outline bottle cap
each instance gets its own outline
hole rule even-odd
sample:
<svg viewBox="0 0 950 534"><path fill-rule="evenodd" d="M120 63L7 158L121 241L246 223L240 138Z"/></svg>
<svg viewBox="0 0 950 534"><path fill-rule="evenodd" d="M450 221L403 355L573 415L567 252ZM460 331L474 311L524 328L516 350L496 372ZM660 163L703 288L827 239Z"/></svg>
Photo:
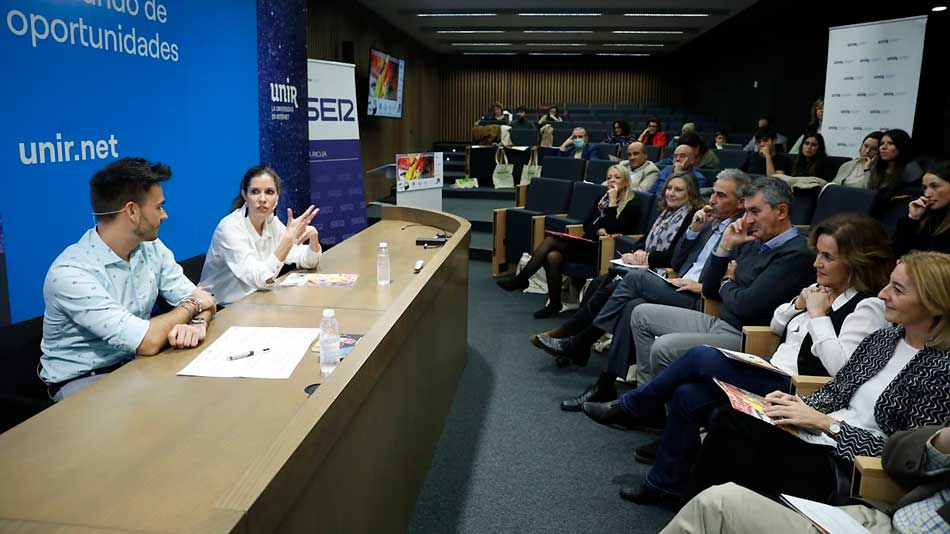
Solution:
<svg viewBox="0 0 950 534"><path fill-rule="evenodd" d="M322 314L324 318L333 318L335 317L335 313L334 309L325 309Z"/></svg>
<svg viewBox="0 0 950 534"><path fill-rule="evenodd" d="M380 248L388 248L388 243L386 242L380 242L379 245Z"/></svg>

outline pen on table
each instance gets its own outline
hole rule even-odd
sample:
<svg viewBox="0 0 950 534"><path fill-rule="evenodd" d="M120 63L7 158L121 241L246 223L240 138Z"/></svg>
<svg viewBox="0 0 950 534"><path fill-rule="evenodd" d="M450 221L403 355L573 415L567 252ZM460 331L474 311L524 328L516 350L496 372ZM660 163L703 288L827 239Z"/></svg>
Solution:
<svg viewBox="0 0 950 534"><path fill-rule="evenodd" d="M266 352L270 350L270 348L266 348L256 351L252 350L242 353L234 355L227 356L227 361L232 361L241 359L255 355L261 353Z"/></svg>
<svg viewBox="0 0 950 534"><path fill-rule="evenodd" d="M615 251L616 256L621 257L622 257L622 253L619 251Z"/></svg>

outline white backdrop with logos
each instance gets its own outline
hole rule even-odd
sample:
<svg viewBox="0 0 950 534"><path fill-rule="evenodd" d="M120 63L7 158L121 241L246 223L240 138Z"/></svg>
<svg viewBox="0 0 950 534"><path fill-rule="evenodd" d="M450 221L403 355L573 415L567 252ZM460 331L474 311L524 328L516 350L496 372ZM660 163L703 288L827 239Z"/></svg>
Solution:
<svg viewBox="0 0 950 534"><path fill-rule="evenodd" d="M822 129L829 156L856 157L864 136L873 131L900 128L912 134L924 44L927 16L923 16L830 28Z"/></svg>

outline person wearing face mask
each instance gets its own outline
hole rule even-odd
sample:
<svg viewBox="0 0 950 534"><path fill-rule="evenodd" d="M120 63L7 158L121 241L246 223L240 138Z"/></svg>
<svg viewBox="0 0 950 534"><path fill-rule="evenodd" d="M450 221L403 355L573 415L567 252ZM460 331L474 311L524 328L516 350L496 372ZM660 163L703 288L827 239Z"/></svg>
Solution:
<svg viewBox="0 0 950 534"><path fill-rule="evenodd" d="M597 145L589 143L588 134L584 128L579 127L573 129L572 135L565 140L560 147L560 156L586 160L595 159L597 154Z"/></svg>
<svg viewBox="0 0 950 534"><path fill-rule="evenodd" d="M927 250L950 253L950 202L950 161L938 161L923 177L924 194L911 202L908 207L908 215L898 222L893 242L895 250L899 255L914 250Z"/></svg>
<svg viewBox="0 0 950 534"><path fill-rule="evenodd" d="M167 218L162 183L171 177L171 168L160 163L151 163L141 158L125 158L111 163L96 173L90 181L91 205L97 223L77 242L69 247L52 263L42 289L45 303L40 377L47 385L50 398L58 402L86 387L138 356L156 355L167 345L177 348L195 347L205 339L206 329L217 307L214 297L188 280L173 254L158 238L159 227ZM159 295L175 308L166 313L153 316L151 312Z"/></svg>
<svg viewBox="0 0 950 534"><path fill-rule="evenodd" d="M318 231L309 223L320 210L311 205L295 219L291 208L287 210L287 226L274 216L280 194L280 179L274 170L267 166L261 165L250 168L241 180L240 191L232 206L232 212L219 222L208 250L201 277L201 285L216 295L222 304L229 304L257 290L272 287L283 265L294 264L303 269L312 269L318 265L321 254Z"/></svg>
<svg viewBox="0 0 950 534"><path fill-rule="evenodd" d="M658 178L660 171L654 163L648 160L649 156L643 143L638 142L634 142L627 146L626 150L628 158L619 165L625 168L630 172L631 186L632 190L636 192L646 192L651 188Z"/></svg>
<svg viewBox="0 0 950 534"><path fill-rule="evenodd" d="M839 185L867 189L871 171L877 161L879 145L883 136L882 132L876 131L868 134L863 140L859 152L859 157L846 162L840 166L832 183Z"/></svg>

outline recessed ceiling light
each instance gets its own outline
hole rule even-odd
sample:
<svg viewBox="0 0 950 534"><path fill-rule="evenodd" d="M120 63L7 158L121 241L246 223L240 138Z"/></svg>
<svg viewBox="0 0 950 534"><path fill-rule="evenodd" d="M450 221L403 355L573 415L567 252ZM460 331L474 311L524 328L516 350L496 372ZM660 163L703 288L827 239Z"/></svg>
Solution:
<svg viewBox="0 0 950 534"><path fill-rule="evenodd" d="M657 48L666 46L664 44L654 43L605 43L601 46L608 47L646 47Z"/></svg>
<svg viewBox="0 0 950 534"><path fill-rule="evenodd" d="M558 52L531 52L527 54L530 56L579 56L584 55L580 53Z"/></svg>
<svg viewBox="0 0 950 534"><path fill-rule="evenodd" d="M505 30L437 30L437 34L498 34L505 33Z"/></svg>
<svg viewBox="0 0 950 534"><path fill-rule="evenodd" d="M940 12L945 11L947 10L947 6L943 5L939 5L932 8L932 11L935 12Z"/></svg>
<svg viewBox="0 0 950 534"><path fill-rule="evenodd" d="M527 46L539 46L562 47L577 47L588 46L584 43L557 43L541 42L536 43L526 43Z"/></svg>
<svg viewBox="0 0 950 534"><path fill-rule="evenodd" d="M415 16L420 17L493 17L497 15L496 13L420 13Z"/></svg>
<svg viewBox="0 0 950 534"><path fill-rule="evenodd" d="M518 16L537 16L560 17L596 17L604 15L598 12L525 12L523 13L518 13Z"/></svg>
<svg viewBox="0 0 950 534"><path fill-rule="evenodd" d="M683 31L677 31L655 30L615 30L610 33L617 34L657 34L674 35L683 34Z"/></svg>
<svg viewBox="0 0 950 534"><path fill-rule="evenodd" d="M614 56L643 57L647 57L651 54L641 53L598 53L595 55L602 56Z"/></svg>
<svg viewBox="0 0 950 534"><path fill-rule="evenodd" d="M534 34L591 34L595 32L592 30L523 30L523 33Z"/></svg>
<svg viewBox="0 0 950 534"><path fill-rule="evenodd" d="M710 14L696 13L625 13L624 16L629 17L708 17Z"/></svg>
<svg viewBox="0 0 950 534"><path fill-rule="evenodd" d="M513 52L463 52L462 55L485 56L495 55L496 56L512 56L517 54Z"/></svg>
<svg viewBox="0 0 950 534"><path fill-rule="evenodd" d="M511 46L511 43L502 43L480 42L471 42L469 43L451 43L451 46Z"/></svg>

